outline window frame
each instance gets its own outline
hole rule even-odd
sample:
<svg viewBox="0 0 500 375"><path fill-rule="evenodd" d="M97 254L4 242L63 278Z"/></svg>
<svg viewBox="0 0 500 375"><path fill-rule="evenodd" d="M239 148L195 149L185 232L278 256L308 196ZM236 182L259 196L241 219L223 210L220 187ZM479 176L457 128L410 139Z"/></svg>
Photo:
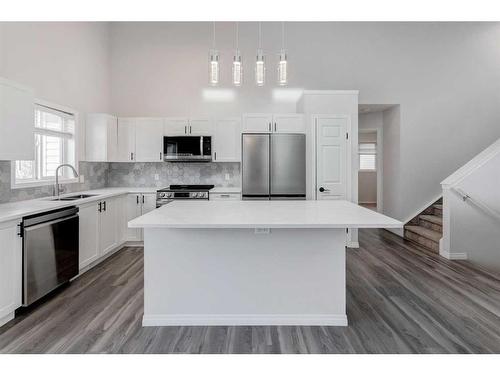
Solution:
<svg viewBox="0 0 500 375"><path fill-rule="evenodd" d="M369 142L359 142L358 146L358 170L362 172L377 172L378 168L378 143L375 141L371 141ZM361 166L361 155L373 155L375 160L374 161L374 168L372 169L362 169ZM374 144L375 148L374 152L362 152L360 149L359 145L361 145L362 144Z"/></svg>
<svg viewBox="0 0 500 375"><path fill-rule="evenodd" d="M73 116L74 120L74 131L73 135L74 143L75 160L74 167L79 174L79 113L74 109L39 99L35 99L33 110L34 112L38 106L47 108L49 113L52 109L53 112L62 112ZM24 182L16 180L16 161L11 161L11 189L19 189L55 185L55 177L47 177L34 180L27 180ZM79 183L79 177L65 178L61 175L59 178L59 183L62 184ZM64 132L53 131L49 129L45 129L40 133L50 134L51 132L59 134ZM34 137L33 142L33 147L36 147ZM33 123L33 128L35 128L35 123Z"/></svg>

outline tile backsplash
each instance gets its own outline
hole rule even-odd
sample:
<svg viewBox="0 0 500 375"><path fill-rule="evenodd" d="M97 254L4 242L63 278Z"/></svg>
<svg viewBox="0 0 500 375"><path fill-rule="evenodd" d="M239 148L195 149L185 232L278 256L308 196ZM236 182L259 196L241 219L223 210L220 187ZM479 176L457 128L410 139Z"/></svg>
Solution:
<svg viewBox="0 0 500 375"><path fill-rule="evenodd" d="M240 163L117 163L79 162L79 173L85 177L85 183L66 184L66 192L71 192L109 187L166 187L171 184L211 184L224 187L235 187L240 186ZM11 161L0 161L0 203L32 199L53 195L53 185L30 188L11 189ZM158 181L154 178L158 174Z"/></svg>
<svg viewBox="0 0 500 375"><path fill-rule="evenodd" d="M152 163L110 163L108 178L108 186L113 187L166 187L171 184L212 184L217 186L230 187L235 187L240 186L240 163ZM158 180L155 179L155 175L158 175Z"/></svg>
<svg viewBox="0 0 500 375"><path fill-rule="evenodd" d="M27 188L11 189L11 161L0 161L0 203L32 199L53 195L53 185L49 185L37 187ZM108 163L84 162L79 162L79 173L85 177L85 183L74 183L65 185L66 192L71 192L94 189L102 188L107 186L108 172L109 167Z"/></svg>

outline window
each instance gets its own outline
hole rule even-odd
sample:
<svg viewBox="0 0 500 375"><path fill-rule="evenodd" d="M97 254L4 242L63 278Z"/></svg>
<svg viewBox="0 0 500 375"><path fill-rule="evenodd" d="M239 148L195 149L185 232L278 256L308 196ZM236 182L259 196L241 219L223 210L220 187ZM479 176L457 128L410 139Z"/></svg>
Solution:
<svg viewBox="0 0 500 375"><path fill-rule="evenodd" d="M40 104L35 106L34 142L35 154L35 160L31 161L15 161L13 177L14 177L14 187L33 186L44 185L53 183L57 166L64 163L68 163L76 167L75 128L75 114L70 112L63 111L48 107ZM61 181L74 180L72 173L67 167L60 170L60 177Z"/></svg>
<svg viewBox="0 0 500 375"><path fill-rule="evenodd" d="M359 170L364 171L376 171L376 148L377 144L372 142L373 143L359 143Z"/></svg>

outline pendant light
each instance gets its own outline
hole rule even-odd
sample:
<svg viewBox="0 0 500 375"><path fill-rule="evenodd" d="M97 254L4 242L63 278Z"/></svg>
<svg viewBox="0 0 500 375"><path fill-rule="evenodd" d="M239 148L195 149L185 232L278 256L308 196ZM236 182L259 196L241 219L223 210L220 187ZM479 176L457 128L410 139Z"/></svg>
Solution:
<svg viewBox="0 0 500 375"><path fill-rule="evenodd" d="M215 42L215 22L213 22L213 32L212 49L210 50L209 57L209 84L212 86L217 86L219 82L219 56L218 52L215 47L216 43Z"/></svg>
<svg viewBox="0 0 500 375"><path fill-rule="evenodd" d="M233 59L233 63L232 74L233 85L238 87L242 85L243 74L241 54L239 48L239 24L240 23L236 22L236 45L235 54Z"/></svg>
<svg viewBox="0 0 500 375"><path fill-rule="evenodd" d="M285 25L283 21L282 23L282 47L279 55L278 72L278 85L283 86L287 85L287 56L285 48Z"/></svg>
<svg viewBox="0 0 500 375"><path fill-rule="evenodd" d="M265 80L265 71L264 54L262 48L262 33L261 22L259 22L259 47L257 51L255 70L255 77L256 85L259 86L264 86Z"/></svg>

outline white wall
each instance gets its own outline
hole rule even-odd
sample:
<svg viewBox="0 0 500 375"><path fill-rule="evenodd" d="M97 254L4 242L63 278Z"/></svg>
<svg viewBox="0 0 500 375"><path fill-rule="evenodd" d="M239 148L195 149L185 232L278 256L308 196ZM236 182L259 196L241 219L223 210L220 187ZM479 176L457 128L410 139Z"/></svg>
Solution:
<svg viewBox="0 0 500 375"><path fill-rule="evenodd" d="M500 230L500 219L489 214L469 200L464 202L460 196L452 190L445 192L445 203L447 212L445 224L449 223L449 228L445 229L449 231L449 249L444 249L449 253L444 255L452 258L466 256L471 262L476 263L488 269L500 271ZM456 185L475 200L500 214L500 154L498 150L496 156L469 175Z"/></svg>
<svg viewBox="0 0 500 375"><path fill-rule="evenodd" d="M109 112L110 94L109 26L105 23L82 22L78 23L59 23L53 22L37 23L13 22L11 23L0 23L0 44L2 51L0 58L0 75L34 89L36 98L41 99L81 111L81 121L85 112ZM83 129L83 125L80 129L80 140L82 141ZM80 143L80 151L83 151L83 142Z"/></svg>
<svg viewBox="0 0 500 375"><path fill-rule="evenodd" d="M500 118L499 103L500 59L500 25L495 23L292 23L286 25L286 46L288 50L290 78L289 88L320 89L360 89L360 103L397 103L401 105L400 156L401 169L391 171L400 174L400 183L392 188L394 192L404 192L405 199L390 204L390 210L399 219L405 219L440 192L440 181L500 136ZM275 64L280 46L280 23L263 23L263 46L267 54L268 70L268 84L262 88L255 87L252 77L254 56L257 43L257 23L240 24L240 44L244 59L245 83L241 89L232 90L229 83L231 55L234 47L234 23L217 23L217 46L221 52L222 88L234 93L234 101L219 103L203 100L202 93L207 87L207 61L211 38L211 23L118 23L111 26L112 110L119 115L155 115L237 114L243 111L294 111L294 100L274 99L277 92Z"/></svg>

